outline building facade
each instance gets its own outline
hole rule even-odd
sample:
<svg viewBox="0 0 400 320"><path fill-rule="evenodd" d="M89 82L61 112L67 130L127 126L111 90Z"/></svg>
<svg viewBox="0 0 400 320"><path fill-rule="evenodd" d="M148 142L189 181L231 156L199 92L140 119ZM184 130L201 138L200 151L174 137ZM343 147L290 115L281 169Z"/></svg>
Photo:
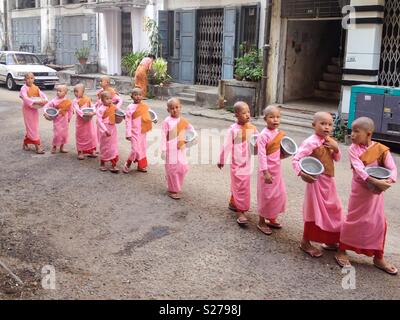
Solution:
<svg viewBox="0 0 400 320"><path fill-rule="evenodd" d="M121 74L121 57L129 52L148 49L148 38L144 28L144 17L155 19L159 8L154 1L140 0L22 0L0 0L0 6L2 13L0 23L0 48L12 50L20 50L46 54L58 65L70 65L77 62L74 55L76 48L90 47L90 60L98 62L100 71L106 73L114 75Z"/></svg>

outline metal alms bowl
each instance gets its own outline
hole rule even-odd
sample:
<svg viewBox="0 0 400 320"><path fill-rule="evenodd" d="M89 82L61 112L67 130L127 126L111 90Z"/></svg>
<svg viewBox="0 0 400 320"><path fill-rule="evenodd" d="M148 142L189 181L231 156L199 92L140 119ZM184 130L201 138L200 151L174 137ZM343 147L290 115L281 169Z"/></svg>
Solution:
<svg viewBox="0 0 400 320"><path fill-rule="evenodd" d="M156 113L152 110L150 108L149 112L151 119L151 120L153 123L157 123L158 119L158 117Z"/></svg>
<svg viewBox="0 0 400 320"><path fill-rule="evenodd" d="M305 157L300 160L299 164L302 171L312 176L317 176L321 175L324 171L325 169L322 163L317 158L313 157Z"/></svg>
<svg viewBox="0 0 400 320"><path fill-rule="evenodd" d="M287 157L295 155L298 151L298 147L296 143L292 138L286 136L282 138L281 143L281 151L285 157Z"/></svg>
<svg viewBox="0 0 400 320"><path fill-rule="evenodd" d="M47 120L54 120L57 116L59 114L59 110L55 108L49 108L45 110L45 113L48 118L50 118Z"/></svg>
<svg viewBox="0 0 400 320"><path fill-rule="evenodd" d="M37 103L40 102L44 100L43 98L39 97L31 97L33 98L29 98L33 100L33 104L32 107L36 109L39 109L43 107L44 106Z"/></svg>
<svg viewBox="0 0 400 320"><path fill-rule="evenodd" d="M196 144L197 139L198 135L196 131L194 130L186 130L185 135L185 143L188 148Z"/></svg>
<svg viewBox="0 0 400 320"><path fill-rule="evenodd" d="M125 118L125 112L123 110L117 109L115 112L115 120L117 124L121 123Z"/></svg>
<svg viewBox="0 0 400 320"><path fill-rule="evenodd" d="M377 166L372 166L374 167L369 167L365 168L365 170L369 176L370 176L377 179L388 179L391 175L392 174L391 170L388 169L383 167Z"/></svg>
<svg viewBox="0 0 400 320"><path fill-rule="evenodd" d="M84 108L83 110L82 108L83 115L83 119L86 121L90 121L92 118L94 116L90 114L96 110L93 108Z"/></svg>

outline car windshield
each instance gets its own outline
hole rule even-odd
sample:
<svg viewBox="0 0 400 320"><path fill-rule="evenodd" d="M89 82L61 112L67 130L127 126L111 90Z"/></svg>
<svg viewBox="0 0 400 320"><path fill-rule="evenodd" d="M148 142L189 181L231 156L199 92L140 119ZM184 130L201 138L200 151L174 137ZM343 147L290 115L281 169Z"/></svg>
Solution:
<svg viewBox="0 0 400 320"><path fill-rule="evenodd" d="M42 64L39 59L35 55L29 54L22 54L19 53L15 54L11 54L7 55L7 64L10 65L24 65L28 64L33 65L40 65Z"/></svg>

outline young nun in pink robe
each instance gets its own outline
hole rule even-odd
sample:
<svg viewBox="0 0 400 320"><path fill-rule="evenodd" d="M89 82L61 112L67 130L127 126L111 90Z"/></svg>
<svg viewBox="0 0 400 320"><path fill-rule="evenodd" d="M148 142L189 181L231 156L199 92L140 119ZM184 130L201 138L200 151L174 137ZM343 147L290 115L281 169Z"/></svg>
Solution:
<svg viewBox="0 0 400 320"><path fill-rule="evenodd" d="M98 130L100 138L99 140L100 152L100 171L106 171L108 170L104 163L111 162L111 167L109 170L113 173L118 173L119 169L116 166L119 159L118 144L118 140L116 124L115 119L115 111L120 108L112 104L112 95L108 92L103 92L101 95L101 104L98 105L97 114L97 120Z"/></svg>
<svg viewBox="0 0 400 320"><path fill-rule="evenodd" d="M183 185L184 179L188 171L188 164L186 156L186 152L185 133L187 130L194 131L193 126L188 121L188 120L181 116L181 104L179 98L170 98L167 103L167 109L170 115L162 122L162 138L161 149L162 153L161 157L165 161L166 181L167 179L168 194L171 198L177 200L181 198L180 193Z"/></svg>
<svg viewBox="0 0 400 320"><path fill-rule="evenodd" d="M334 175L334 161L339 161L341 157L340 150L338 144L330 135L333 129L333 120L331 114L324 112L319 112L314 115L313 125L315 133L304 141L292 161L295 172L299 176L307 183L303 207L304 231L300 247L301 249L312 257L318 257L322 256L322 251L311 245L311 241L322 243L324 249L336 250L340 235L340 230L343 219L342 205L337 193ZM307 174L301 170L299 162L302 158L308 156L312 156L318 159L323 163L325 170L321 175L316 178Z"/></svg>
<svg viewBox="0 0 400 320"><path fill-rule="evenodd" d="M229 209L237 213L237 224L242 225L248 224L248 220L245 214L250 208L250 192L251 162L251 154L249 144L249 140L252 135L257 133L256 127L250 123L250 111L249 106L244 102L240 101L235 103L234 108L235 117L237 118L237 123L233 124L229 129L223 146L220 155L218 166L221 170L227 162L228 155L231 155L230 167L231 185L231 198L229 204Z"/></svg>
<svg viewBox="0 0 400 320"><path fill-rule="evenodd" d="M96 93L97 99L96 106L95 104L96 108L101 104L101 96L102 92L106 91L110 93L112 97L112 103L119 109L121 108L123 103L123 99L122 98L114 88L112 88L110 83L111 81L110 77L105 75L100 78L100 88Z"/></svg>
<svg viewBox="0 0 400 320"><path fill-rule="evenodd" d="M353 174L352 184L348 208L348 213L342 226L340 240L340 245L339 250L335 257L338 264L343 267L351 265L345 250L350 250L373 258L373 262L376 267L392 275L396 275L398 272L397 268L389 263L384 258L384 249L387 226L386 218L384 212L384 200L383 191L387 190L397 179L397 169L395 163L388 147L371 140L374 129L374 124L372 120L366 117L362 117L355 120L352 125L352 144L349 149L349 156ZM391 177L385 180L379 180L371 177L366 173L365 167L380 166L391 170Z"/></svg>
<svg viewBox="0 0 400 320"><path fill-rule="evenodd" d="M43 106L47 104L48 100L47 96L33 83L35 79L33 73L27 73L25 76L25 83L22 87L20 91L20 97L23 103L22 105L22 109L24 120L25 127L26 131L23 144L23 150L29 150L28 144L33 144L35 147L36 153L41 154L45 154L41 144L39 133L39 113L38 109L34 108L33 105L36 104ZM42 98L42 101L37 102L32 99Z"/></svg>
<svg viewBox="0 0 400 320"><path fill-rule="evenodd" d="M64 149L64 145L68 143L69 137L69 123L71 119L73 114L72 101L67 98L67 94L68 90L67 86L63 85L59 85L55 88L57 93L55 98L50 101L45 107L45 110L49 108L54 108L58 109L59 113L53 121L53 130L52 153L56 153L57 147L59 147L61 153L65 153L69 152ZM44 118L47 118L46 114Z"/></svg>
<svg viewBox="0 0 400 320"><path fill-rule="evenodd" d="M147 133L152 130L152 121L149 112L149 106L142 101L142 90L139 88L133 88L131 96L134 102L128 106L126 113L126 139L131 142L131 152L127 161L124 166L123 171L125 173L129 173L132 162L138 162L137 170L141 172L147 172L147 159L146 155L147 145Z"/></svg>
<svg viewBox="0 0 400 320"><path fill-rule="evenodd" d="M78 153L78 159L83 161L85 153L90 157L98 157L95 153L97 145L97 135L95 126L92 119L88 120L84 119L84 114L82 110L86 108L91 108L92 103L89 97L84 96L85 88L83 84L77 84L74 88L74 93L76 97L73 102L73 107L77 115L76 120L76 146ZM94 111L91 115L95 115Z"/></svg>
<svg viewBox="0 0 400 320"><path fill-rule="evenodd" d="M279 229L282 225L277 221L278 215L285 212L286 204L286 191L281 169L281 151L280 144L285 133L279 129L281 114L279 108L274 106L269 106L264 111L264 119L267 125L259 135L257 141L258 156L259 164L258 169L257 198L259 218L258 229L268 235L272 234L270 227Z"/></svg>

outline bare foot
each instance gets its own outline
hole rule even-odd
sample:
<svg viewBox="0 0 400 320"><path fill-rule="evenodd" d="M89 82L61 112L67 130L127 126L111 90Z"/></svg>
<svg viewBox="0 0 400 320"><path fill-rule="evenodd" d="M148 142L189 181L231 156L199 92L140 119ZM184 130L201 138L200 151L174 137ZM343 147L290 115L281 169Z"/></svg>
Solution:
<svg viewBox="0 0 400 320"><path fill-rule="evenodd" d="M272 228L279 229L283 228L282 227L282 225L275 219L269 219L267 223L268 226Z"/></svg>
<svg viewBox="0 0 400 320"><path fill-rule="evenodd" d="M55 154L57 150L56 146L53 146L51 152L53 154Z"/></svg>
<svg viewBox="0 0 400 320"><path fill-rule="evenodd" d="M124 165L122 172L123 170L123 174L124 173L128 174L130 171L130 167L126 161Z"/></svg>
<svg viewBox="0 0 400 320"><path fill-rule="evenodd" d="M60 148L60 153L68 153L68 151L63 148Z"/></svg>
<svg viewBox="0 0 400 320"><path fill-rule="evenodd" d="M77 160L84 160L85 158L83 153L79 153L77 158L79 159Z"/></svg>
<svg viewBox="0 0 400 320"><path fill-rule="evenodd" d="M109 170L108 169L106 166L101 166L100 165L99 170L104 172Z"/></svg>
<svg viewBox="0 0 400 320"><path fill-rule="evenodd" d="M23 150L28 151L30 150L28 145L27 144L23 144Z"/></svg>
<svg viewBox="0 0 400 320"><path fill-rule="evenodd" d="M239 225L245 225L249 223L247 222L249 222L247 218L243 212L237 212L237 220L236 220Z"/></svg>
<svg viewBox="0 0 400 320"><path fill-rule="evenodd" d="M98 157L96 153L94 152L90 154L87 156L90 158L97 158Z"/></svg>
<svg viewBox="0 0 400 320"><path fill-rule="evenodd" d="M168 196L175 200L177 200L181 199L181 195L180 197L179 193L168 192Z"/></svg>
<svg viewBox="0 0 400 320"><path fill-rule="evenodd" d="M117 174L119 173L119 169L115 167L113 167L109 169L110 171L111 172Z"/></svg>
<svg viewBox="0 0 400 320"><path fill-rule="evenodd" d="M311 245L310 241L305 240L303 239L300 245L300 249L314 258L318 258L322 256L323 255L321 251L315 247Z"/></svg>
<svg viewBox="0 0 400 320"><path fill-rule="evenodd" d="M397 275L398 273L398 269L393 265L386 261L384 258L380 259L374 258L373 262L375 267L391 275Z"/></svg>
<svg viewBox="0 0 400 320"><path fill-rule="evenodd" d="M45 152L42 146L40 145L36 145L38 146L35 146L36 153L39 154L44 154Z"/></svg>

